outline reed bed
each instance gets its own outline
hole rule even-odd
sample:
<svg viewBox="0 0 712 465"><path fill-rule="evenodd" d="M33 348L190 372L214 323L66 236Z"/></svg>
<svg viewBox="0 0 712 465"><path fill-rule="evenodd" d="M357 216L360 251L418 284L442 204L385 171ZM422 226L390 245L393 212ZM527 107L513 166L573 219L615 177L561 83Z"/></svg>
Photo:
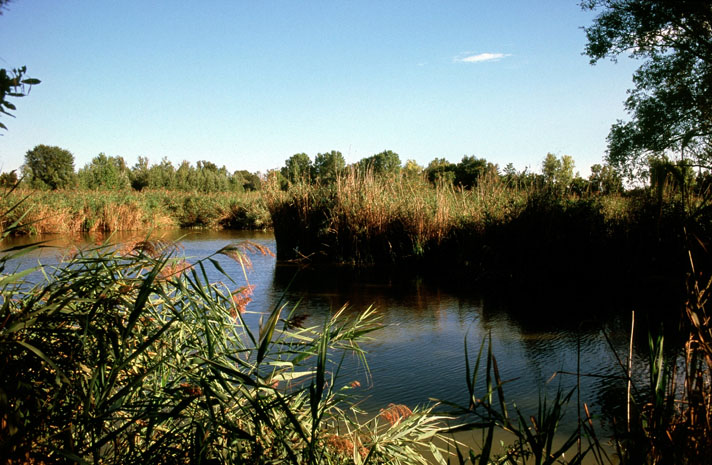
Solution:
<svg viewBox="0 0 712 465"><path fill-rule="evenodd" d="M79 251L55 269L43 269L46 278L35 285L24 281L25 274L0 274L0 363L0 454L4 463L189 464L239 463L264 464L393 464L428 463L424 451L446 464L448 438L443 435L445 418L429 408L413 409L395 405L389 413L364 421L351 394L356 385L339 377L339 362L346 355L364 357L358 343L381 326L373 310L348 317L341 310L319 327L302 327L301 320L281 303L266 313L258 326L246 323L250 291L246 273L243 278L224 276L226 284L207 281L206 266L222 271L216 256L228 256L249 270L251 253L271 253L261 245L247 242L228 245L213 255L188 264L176 254L176 245L147 240L116 246L105 245ZM7 263L37 246L29 246L0 256L0 272Z"/></svg>
<svg viewBox="0 0 712 465"><path fill-rule="evenodd" d="M604 262L626 246L616 243L621 238L628 241L635 226L632 221L634 201L620 196L556 196L546 189L532 187L512 188L495 175L485 176L471 189L456 188L449 184L432 185L422 178L386 177L352 171L330 185L294 183L285 191L274 185L267 186L264 192L265 202L272 216L279 259L287 260L308 257L312 260L360 265L391 265L412 264L456 270L467 269L479 278L500 277L544 265L551 271L570 269L591 262L604 266Z"/></svg>
<svg viewBox="0 0 712 465"><path fill-rule="evenodd" d="M132 191L37 191L15 190L0 199L0 208L7 213L4 217L2 227L18 222L18 228L14 229L15 234L29 234L127 231L174 228L194 228L265 229L271 228L271 220L259 194L254 192L238 193L209 194L159 190L138 192ZM25 199L18 207L9 212L21 199Z"/></svg>
<svg viewBox="0 0 712 465"><path fill-rule="evenodd" d="M447 184L434 187L423 178L385 177L353 170L330 185L293 183L285 192L273 185L265 189L264 198L273 219L279 257L288 259L311 254L328 260L360 264L384 263L424 256L428 250L439 245L457 228L474 226L479 229L488 224L503 221L514 215L526 205L530 192L508 189L495 177L486 178L473 190L459 189Z"/></svg>
<svg viewBox="0 0 712 465"><path fill-rule="evenodd" d="M6 249L0 258L0 456L8 463L166 463L343 464L390 463L529 464L579 463L620 464L706 463L712 451L712 274L699 266L700 251L689 251L685 330L689 336L682 350L664 350L664 336L648 335L650 357L639 366L631 364L632 353L619 355L623 375L618 382L630 386L628 415L611 419L612 437L602 437L587 406L573 390L542 399L536 412L528 417L507 398L490 340L484 339L476 356L471 357L465 340L466 379L469 395L464 404L448 403L451 414L435 413L434 406L414 409L398 404L386 405L377 416L365 421L352 392L358 385L339 376L340 362L347 354L366 359L358 343L380 328L377 314L370 309L357 313L338 311L321 326L304 328L297 310L279 304L265 312L257 328L246 322L251 288L247 278L224 276L224 283L208 281L206 267L223 270L215 258L226 255L249 270L251 253L271 253L262 246L248 242L228 245L210 256L187 264L175 244L146 240L120 245L103 245L80 251L56 268L33 269L44 273L40 282L26 282L28 271L5 273L6 264L38 246ZM481 435L480 447L469 449L451 439L450 433L471 429ZM401 211L439 211L445 219L454 212L426 202L410 208L405 200L409 194L402 191ZM369 223L388 229L388 203L374 206ZM578 427L562 437L558 424L565 414L578 416ZM462 191L435 190L433 199L446 203L462 199ZM505 431L512 442L495 447L496 431ZM636 385L635 372L648 374L648 385ZM300 192L305 202L315 202L306 188Z"/></svg>

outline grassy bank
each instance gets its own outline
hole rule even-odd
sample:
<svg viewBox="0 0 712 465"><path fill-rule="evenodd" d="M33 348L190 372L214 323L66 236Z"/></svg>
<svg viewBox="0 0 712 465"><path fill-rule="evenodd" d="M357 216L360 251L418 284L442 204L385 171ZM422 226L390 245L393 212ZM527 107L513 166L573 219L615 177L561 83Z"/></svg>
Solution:
<svg viewBox="0 0 712 465"><path fill-rule="evenodd" d="M84 191L78 190L40 191L16 190L0 198L0 207L5 214L2 225L3 229L17 221L19 226L14 233L27 234L127 231L168 228L194 228L265 229L271 227L271 220L258 192L210 194L160 190L128 191ZM27 198L13 209L22 198Z"/></svg>

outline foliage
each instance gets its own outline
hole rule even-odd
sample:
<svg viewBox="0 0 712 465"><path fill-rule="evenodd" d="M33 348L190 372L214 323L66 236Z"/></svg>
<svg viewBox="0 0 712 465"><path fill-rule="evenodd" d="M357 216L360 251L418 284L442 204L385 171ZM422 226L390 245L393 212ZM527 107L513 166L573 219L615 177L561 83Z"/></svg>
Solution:
<svg viewBox="0 0 712 465"><path fill-rule="evenodd" d="M74 163L74 157L71 152L56 146L49 146L40 144L28 151L25 157L25 165L23 165L23 175L27 178L33 187L43 188L48 188L54 190L73 186L75 182Z"/></svg>
<svg viewBox="0 0 712 465"><path fill-rule="evenodd" d="M23 97L29 93L33 85L40 84L41 81L35 78L30 78L25 76L27 70L25 66L9 70L0 67L0 115L13 117L11 112L16 110L16 106L8 100L8 97L13 98L19 98ZM0 14L1 16L6 5L11 0L0 0ZM7 129L6 125L0 120L0 129Z"/></svg>
<svg viewBox="0 0 712 465"><path fill-rule="evenodd" d="M589 178L589 181L592 191L605 194L615 194L623 191L623 185L622 180L618 172L614 168L607 164L595 164L591 166L591 174Z"/></svg>
<svg viewBox="0 0 712 465"><path fill-rule="evenodd" d="M418 164L415 160L409 159L404 165L402 172L403 176L408 179L416 179L420 177L424 171L424 168Z"/></svg>
<svg viewBox="0 0 712 465"><path fill-rule="evenodd" d="M289 182L307 182L311 180L312 172L313 169L310 157L304 153L295 154L285 161L285 165L281 170L282 176Z"/></svg>
<svg viewBox="0 0 712 465"><path fill-rule="evenodd" d="M140 191L149 186L149 163L148 158L139 156L137 162L131 170L129 174L130 175L131 187L135 190L140 192Z"/></svg>
<svg viewBox="0 0 712 465"><path fill-rule="evenodd" d="M464 345L466 381L469 395L467 406L448 402L462 420L454 429L461 431L473 430L481 433L482 438L480 450L470 450L466 459L462 453L458 453L459 463L486 464L492 463L549 465L558 464L578 464L590 453L597 463L602 463L606 452L596 437L590 415L583 421L579 420L579 427L564 435L560 430L560 424L576 388L566 393L558 389L553 399L548 399L540 394L537 412L526 419L522 411L514 404L507 404L504 388L505 383L501 380L496 357L492 351L491 337L482 341L475 360L470 360L467 338ZM507 444L502 454L495 451L495 430L509 433L513 440Z"/></svg>
<svg viewBox="0 0 712 465"><path fill-rule="evenodd" d="M0 223L0 228L6 228L17 221L16 233L26 234L128 231L183 227L221 228L262 230L271 227L271 218L258 192L209 194L145 189L141 192L129 191L65 191L60 194L39 191L29 192L23 189L16 190L0 198L0 210L9 211ZM20 206L12 207L26 196L28 197Z"/></svg>
<svg viewBox="0 0 712 465"><path fill-rule="evenodd" d="M389 150L387 150L363 159L358 162L358 167L361 172L365 173L369 171L378 176L385 175L394 175L401 171L401 162L398 154Z"/></svg>
<svg viewBox="0 0 712 465"><path fill-rule="evenodd" d="M462 160L455 167L455 174L454 183L457 185L467 189L470 189L476 186L479 180L488 174L496 176L498 173L498 167L492 163L488 163L485 159L479 159L473 156L464 156Z"/></svg>
<svg viewBox="0 0 712 465"><path fill-rule="evenodd" d="M84 168L80 169L77 176L81 187L86 189L95 190L105 189L120 190L129 188L131 184L129 170L123 158L110 156L108 158L104 153L100 153L97 157L93 158Z"/></svg>
<svg viewBox="0 0 712 465"><path fill-rule="evenodd" d="M332 151L325 153L320 153L316 155L313 165L313 179L325 184L334 183L344 170L345 168L345 160L341 152L332 150Z"/></svg>
<svg viewBox="0 0 712 465"><path fill-rule="evenodd" d="M437 158L432 160L425 169L426 176L429 181L434 184L452 184L455 180L455 165L442 158Z"/></svg>
<svg viewBox="0 0 712 465"><path fill-rule="evenodd" d="M16 110L16 106L6 99L9 97L14 98L19 98L29 94L31 87L40 83L38 79L25 77L26 66L9 71L5 69L0 69L0 115L13 116L11 112ZM0 129L7 129L6 125L0 121Z"/></svg>
<svg viewBox="0 0 712 465"><path fill-rule="evenodd" d="M211 264L221 273L218 256L228 256L249 269L249 253L269 253L263 246L253 243L229 244L210 256L192 263L175 256L175 245L146 240L114 247L105 246L78 252L70 261L47 273L46 281L33 285L23 282L23 274L1 275L0 356L4 368L0 374L0 454L10 463L252 463L256 464L379 463L426 463L421 451L432 451L440 457L446 452L431 442L449 443L441 434L443 418L429 409L412 411L402 406L386 426L379 417L363 423L354 413L351 387L339 378L339 359L349 353L364 357L358 343L380 326L371 310L349 319L341 312L325 320L323 326L304 328L292 324L292 314L278 304L257 328L245 318L251 290L245 274L242 285L225 276L230 285L208 282L206 268ZM11 257L5 255L0 262L4 266Z"/></svg>
<svg viewBox="0 0 712 465"><path fill-rule="evenodd" d="M588 41L586 53L594 63L607 57L614 59L623 54L645 60L633 75L635 87L626 101L626 107L632 118L629 122L619 121L614 124L608 137L608 162L615 168L631 176L637 173L644 164L648 155L661 155L674 152L691 160L696 165L710 166L712 154L712 65L712 3L695 0L584 0L581 5L586 9L601 11L591 27L585 28Z"/></svg>
<svg viewBox="0 0 712 465"><path fill-rule="evenodd" d="M238 170L233 173L232 182L237 186L241 186L243 191L259 191L261 188L261 180L257 173L251 173L246 170Z"/></svg>
<svg viewBox="0 0 712 465"><path fill-rule="evenodd" d="M15 186L18 182L18 178L15 170L8 172L4 172L0 174L0 187L9 188Z"/></svg>
<svg viewBox="0 0 712 465"><path fill-rule="evenodd" d="M574 162L571 156L565 155L558 160L554 154L548 153L542 164L542 172L546 186L551 190L560 195L566 192L569 188L574 178Z"/></svg>

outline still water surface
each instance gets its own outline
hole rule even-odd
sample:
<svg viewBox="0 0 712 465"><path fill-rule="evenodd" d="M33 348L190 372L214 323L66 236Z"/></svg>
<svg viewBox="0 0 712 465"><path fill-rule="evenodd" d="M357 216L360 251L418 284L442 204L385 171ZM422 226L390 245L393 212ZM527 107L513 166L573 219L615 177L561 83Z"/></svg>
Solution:
<svg viewBox="0 0 712 465"><path fill-rule="evenodd" d="M593 321L590 314L577 315L564 321L530 316L525 302L522 308L505 308L480 297L474 288L454 291L415 274L357 271L342 267L303 268L277 263L272 256L252 256L254 268L249 275L250 283L256 285L253 300L248 307L248 322L256 324L261 314L267 313L283 298L290 307L298 304L296 313L308 315L304 325L319 325L325 317L348 304L348 312L360 312L372 305L376 308L385 327L372 334L373 339L361 345L367 350L368 371L356 360L348 360L342 372L342 385L358 379L363 399L362 408L374 413L391 403L405 404L411 407L427 404L437 399L468 405L468 396L465 378L465 340L473 363L481 342L491 334L493 352L497 360L507 400L514 403L528 415L535 412L540 395L552 395L560 385L567 390L577 383L574 375L558 375L550 380L557 371L576 372L578 362L582 373L594 376L581 377L581 397L594 411L605 415L620 406L625 397L625 383L607 377L622 374L616 358L602 333L604 327L621 355L626 353L627 337L624 323ZM275 251L274 237L269 233L220 231L166 232L165 239L179 239L189 260L205 257L231 242L243 240L255 241ZM46 264L56 263L63 250L79 238L49 238L51 246L32 258ZM241 285L243 279L239 265L222 255L219 260L226 271ZM576 419L574 402L566 426L571 427ZM109 240L118 242L134 236L117 235ZM216 271L210 279L226 281ZM84 245L97 238L83 237L81 241ZM571 302L571 312L577 312L577 302ZM5 242L5 248L15 244Z"/></svg>

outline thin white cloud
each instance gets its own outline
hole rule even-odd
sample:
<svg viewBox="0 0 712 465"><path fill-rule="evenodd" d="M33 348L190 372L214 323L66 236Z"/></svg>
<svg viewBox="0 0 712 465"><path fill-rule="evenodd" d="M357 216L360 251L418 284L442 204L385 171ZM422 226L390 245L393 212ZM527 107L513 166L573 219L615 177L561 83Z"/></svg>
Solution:
<svg viewBox="0 0 712 465"><path fill-rule="evenodd" d="M510 54L496 53L482 53L478 54L456 57L454 62L469 63L476 63L492 61L497 61L505 57L511 56Z"/></svg>

